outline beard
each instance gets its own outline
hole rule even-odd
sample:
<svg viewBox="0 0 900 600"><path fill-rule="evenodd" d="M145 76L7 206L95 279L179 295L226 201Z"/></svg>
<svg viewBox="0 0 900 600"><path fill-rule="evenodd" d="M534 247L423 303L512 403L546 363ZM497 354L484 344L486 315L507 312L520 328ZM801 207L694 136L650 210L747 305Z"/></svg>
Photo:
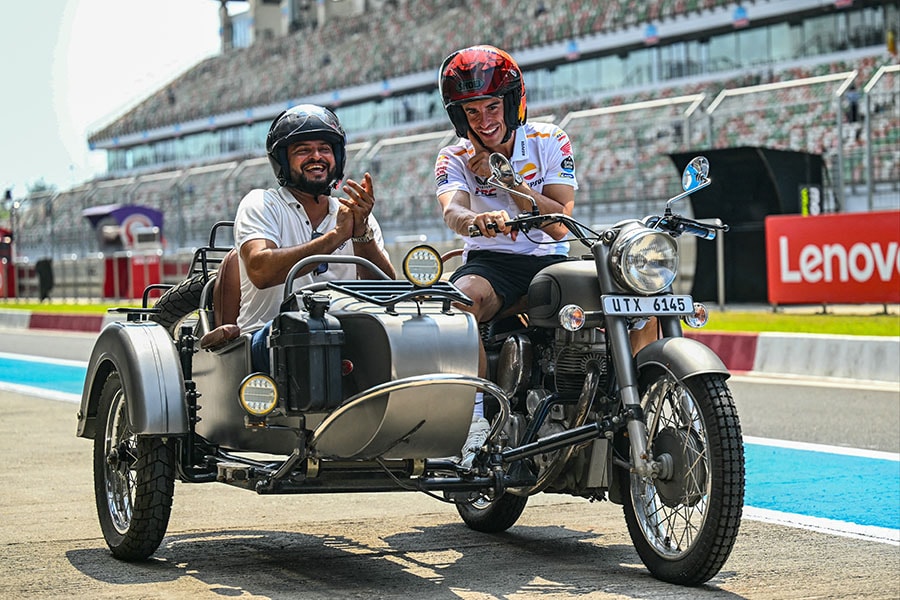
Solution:
<svg viewBox="0 0 900 600"><path fill-rule="evenodd" d="M336 174L336 168L332 167L328 169L326 177L321 180L314 181L307 177L304 171L302 171L302 167L307 165L302 165L300 170L291 169L291 187L300 191L311 195L315 198L322 195L329 195L333 187L331 183L335 180Z"/></svg>

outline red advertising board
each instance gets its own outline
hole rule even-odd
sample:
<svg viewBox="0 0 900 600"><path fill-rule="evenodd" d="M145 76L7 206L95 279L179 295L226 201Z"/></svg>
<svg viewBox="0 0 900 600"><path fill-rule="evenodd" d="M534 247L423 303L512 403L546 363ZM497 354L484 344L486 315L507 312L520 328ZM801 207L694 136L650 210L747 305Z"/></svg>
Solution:
<svg viewBox="0 0 900 600"><path fill-rule="evenodd" d="M900 211L873 212L810 216L806 217L793 215L765 217L768 296L770 304L900 303Z"/></svg>

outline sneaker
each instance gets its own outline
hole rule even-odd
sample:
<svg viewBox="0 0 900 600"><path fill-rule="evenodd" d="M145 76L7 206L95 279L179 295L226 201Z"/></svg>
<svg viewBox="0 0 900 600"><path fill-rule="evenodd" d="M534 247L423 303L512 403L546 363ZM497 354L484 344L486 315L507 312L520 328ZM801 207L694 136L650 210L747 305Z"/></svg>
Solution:
<svg viewBox="0 0 900 600"><path fill-rule="evenodd" d="M466 469L470 469L476 454L484 445L490 430L490 424L485 418L481 417L473 418L469 431L467 439L462 449L462 457L459 464Z"/></svg>

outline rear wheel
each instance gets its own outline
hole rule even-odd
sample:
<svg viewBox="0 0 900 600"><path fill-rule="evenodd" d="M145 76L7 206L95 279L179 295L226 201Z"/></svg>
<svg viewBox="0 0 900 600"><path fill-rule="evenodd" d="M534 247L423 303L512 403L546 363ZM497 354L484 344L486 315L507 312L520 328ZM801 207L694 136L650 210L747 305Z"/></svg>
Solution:
<svg viewBox="0 0 900 600"><path fill-rule="evenodd" d="M106 542L115 557L128 561L145 559L154 553L164 537L169 520L174 492L175 456L172 440L139 436L135 434L128 420L127 398L118 373L113 371L109 376L101 392L98 421L101 427L95 434L93 458L95 497L100 524Z"/></svg>
<svg viewBox="0 0 900 600"><path fill-rule="evenodd" d="M654 576L662 580L683 585L698 585L715 576L727 560L736 539L742 514L745 476L743 446L739 421L731 394L722 374L704 374L681 383L667 374L659 373L642 377L641 386L643 410L653 457L662 463L664 469L658 478L645 477L619 469L618 475L622 486L624 515L631 538L641 559Z"/></svg>
<svg viewBox="0 0 900 600"><path fill-rule="evenodd" d="M472 529L480 532L493 533L504 531L513 526L524 510L528 500L528 496L518 496L507 493L494 500L489 500L483 497L470 502L461 502L456 504L457 509L464 522Z"/></svg>

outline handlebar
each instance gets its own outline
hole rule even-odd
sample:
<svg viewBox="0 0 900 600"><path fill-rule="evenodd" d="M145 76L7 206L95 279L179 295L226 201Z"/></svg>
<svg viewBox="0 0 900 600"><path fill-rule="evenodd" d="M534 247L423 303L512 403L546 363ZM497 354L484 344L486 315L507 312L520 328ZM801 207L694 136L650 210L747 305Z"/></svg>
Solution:
<svg viewBox="0 0 900 600"><path fill-rule="evenodd" d="M728 225L709 225L677 215L668 214L662 217L655 216L646 218L645 223L647 226L666 230L676 235L680 235L685 233L693 235L701 239L712 240L716 238L718 231L728 232Z"/></svg>
<svg viewBox="0 0 900 600"><path fill-rule="evenodd" d="M534 228L551 223L563 223L577 239L589 247L593 244L593 241L599 238L598 234L568 215L557 213L537 214L526 212L504 223L508 228L525 233ZM478 237L483 235L477 226L471 224L468 228L469 237ZM498 230L496 223L487 223L486 228Z"/></svg>
<svg viewBox="0 0 900 600"><path fill-rule="evenodd" d="M570 216L561 213L539 214L524 213L504 223L509 228L527 233L530 229L543 226L548 223L561 223L567 227L577 240L589 247L601 238L599 234ZM687 233L706 240L712 240L716 238L718 231L728 232L728 225L709 225L670 213L663 216L647 216L643 221L646 226L667 231L676 236ZM468 229L469 237L478 237L483 235L477 226L471 224ZM487 228L497 230L497 224L488 222Z"/></svg>
<svg viewBox="0 0 900 600"><path fill-rule="evenodd" d="M716 230L712 228L697 224L691 223L682 223L681 228L684 232L695 236L701 239L712 240L716 238Z"/></svg>

